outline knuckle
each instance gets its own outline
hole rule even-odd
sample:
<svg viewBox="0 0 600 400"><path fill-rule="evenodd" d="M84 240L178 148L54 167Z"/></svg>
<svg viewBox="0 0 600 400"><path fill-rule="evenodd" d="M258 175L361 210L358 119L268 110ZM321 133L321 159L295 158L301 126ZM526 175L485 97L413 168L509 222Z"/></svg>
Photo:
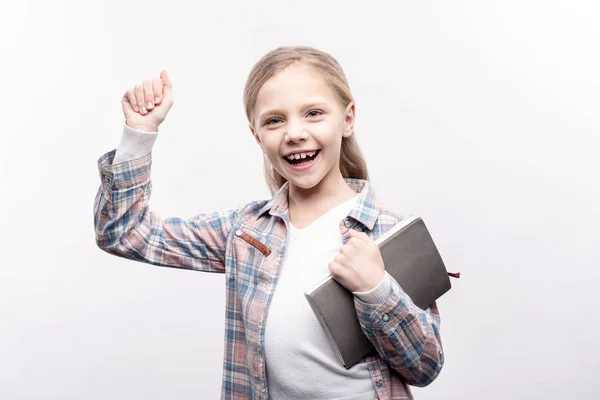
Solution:
<svg viewBox="0 0 600 400"><path fill-rule="evenodd" d="M333 276L334 274L334 276L338 275L339 269L338 264L335 262L331 262L329 265L329 269Z"/></svg>

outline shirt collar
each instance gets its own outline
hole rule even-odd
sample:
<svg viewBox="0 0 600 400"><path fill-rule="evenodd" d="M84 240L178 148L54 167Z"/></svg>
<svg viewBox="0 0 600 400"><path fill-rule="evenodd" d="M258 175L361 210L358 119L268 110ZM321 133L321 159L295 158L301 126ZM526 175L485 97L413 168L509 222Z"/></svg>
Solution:
<svg viewBox="0 0 600 400"><path fill-rule="evenodd" d="M381 211L381 207L375 197L375 193L369 181L361 179L351 178L343 178L348 185L359 194L357 201L347 216L361 223L370 230L373 229ZM288 206L289 182L286 181L282 186L262 208L259 212L259 217L268 211L270 215L279 217L285 220L289 217Z"/></svg>

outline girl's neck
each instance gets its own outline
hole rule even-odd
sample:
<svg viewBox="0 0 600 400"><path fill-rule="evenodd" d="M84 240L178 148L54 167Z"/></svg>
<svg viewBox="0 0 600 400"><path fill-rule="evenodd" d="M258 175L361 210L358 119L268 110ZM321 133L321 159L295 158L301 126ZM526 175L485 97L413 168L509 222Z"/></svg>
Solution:
<svg viewBox="0 0 600 400"><path fill-rule="evenodd" d="M348 185L340 174L333 182L325 182L325 179L314 187L309 189L302 189L290 184L288 197L290 222L296 227L300 229L308 225L338 205L352 198L358 194Z"/></svg>

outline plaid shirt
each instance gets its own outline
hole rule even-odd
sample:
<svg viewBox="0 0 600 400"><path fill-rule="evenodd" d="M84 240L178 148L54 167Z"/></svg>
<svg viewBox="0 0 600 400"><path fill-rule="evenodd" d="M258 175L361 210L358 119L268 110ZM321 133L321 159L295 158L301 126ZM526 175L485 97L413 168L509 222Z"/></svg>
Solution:
<svg viewBox="0 0 600 400"><path fill-rule="evenodd" d="M162 218L149 210L151 187L151 155L113 165L114 150L102 156L98 161L101 183L94 202L94 220L97 246L111 254L155 265L226 274L226 330L221 399L268 399L264 343L266 318L278 278L279 266L286 248L287 228L289 224L287 183L268 201L256 201L233 210L198 215L190 219ZM365 358L378 399L396 400L413 398L408 385L427 386L438 376L444 361L440 332L440 316L435 302L426 310L419 309L392 278L392 294L383 304L367 304L354 296L356 311L363 330L376 349ZM346 243L349 228L365 231L374 241L403 218L382 207L375 198L373 190L367 181L347 178L347 183L360 194L356 205L339 224Z"/></svg>

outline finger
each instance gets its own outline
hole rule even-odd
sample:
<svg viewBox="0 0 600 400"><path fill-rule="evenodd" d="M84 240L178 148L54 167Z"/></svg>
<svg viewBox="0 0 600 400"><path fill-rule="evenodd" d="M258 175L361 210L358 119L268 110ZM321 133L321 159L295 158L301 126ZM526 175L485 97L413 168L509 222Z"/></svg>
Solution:
<svg viewBox="0 0 600 400"><path fill-rule="evenodd" d="M150 110L154 108L154 93L152 80L146 80L143 82L144 92L144 98L145 104L147 109Z"/></svg>
<svg viewBox="0 0 600 400"><path fill-rule="evenodd" d="M343 245L342 249L346 248L346 250L359 250L363 249L367 246L367 242L362 237L356 236L351 236L344 246Z"/></svg>
<svg viewBox="0 0 600 400"><path fill-rule="evenodd" d="M332 261L330 262L329 262L328 266L331 276L337 279L339 279L342 275L343 266L342 266L338 263L336 261Z"/></svg>
<svg viewBox="0 0 600 400"><path fill-rule="evenodd" d="M345 254L351 256L355 255L359 251L363 244L362 241L356 238L352 237L344 244L340 250L340 254Z"/></svg>
<svg viewBox="0 0 600 400"><path fill-rule="evenodd" d="M134 91L136 99L136 102L141 114L143 115L147 114L147 111L144 102L144 89L142 85L140 84L136 84Z"/></svg>
<svg viewBox="0 0 600 400"><path fill-rule="evenodd" d="M135 112L139 112L139 107L137 106L135 93L134 89L130 89L125 92L123 99L128 102L131 107Z"/></svg>
<svg viewBox="0 0 600 400"><path fill-rule="evenodd" d="M361 234L363 234L363 232L361 232L355 229L348 229L348 232L349 234L354 236L357 237Z"/></svg>
<svg viewBox="0 0 600 400"><path fill-rule="evenodd" d="M341 252L337 254L333 261L340 265L341 266L346 267L350 266L350 258L348 254L343 252Z"/></svg>
<svg viewBox="0 0 600 400"><path fill-rule="evenodd" d="M163 95L167 96L171 96L172 94L172 84L169 78L166 70L162 70L164 71L161 71L160 78L163 82Z"/></svg>
<svg viewBox="0 0 600 400"><path fill-rule="evenodd" d="M371 240L365 232L361 232L353 229L349 229L348 232L349 236L352 238L356 238L366 243L370 243Z"/></svg>
<svg viewBox="0 0 600 400"><path fill-rule="evenodd" d="M163 93L163 86L164 86L163 82L160 78L156 77L154 77L152 81L154 94L154 101L155 105L160 104L162 100L161 100Z"/></svg>

